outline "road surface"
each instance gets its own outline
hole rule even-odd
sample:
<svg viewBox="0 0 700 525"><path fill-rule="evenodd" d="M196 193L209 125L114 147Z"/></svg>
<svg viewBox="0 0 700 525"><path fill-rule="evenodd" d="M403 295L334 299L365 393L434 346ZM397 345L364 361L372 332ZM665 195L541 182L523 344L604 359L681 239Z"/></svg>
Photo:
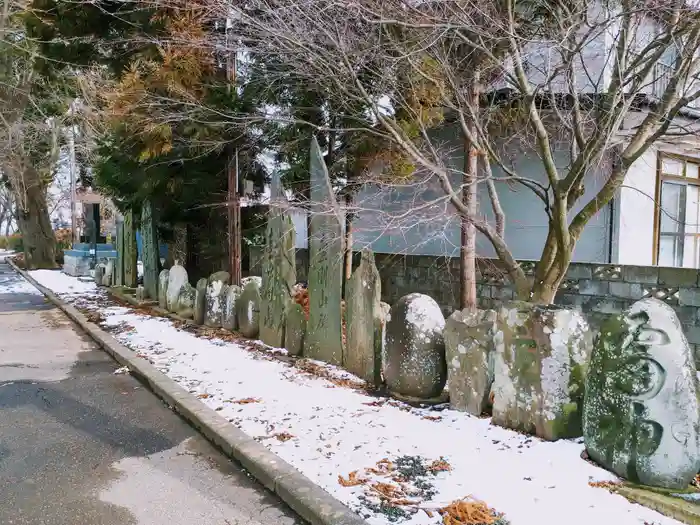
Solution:
<svg viewBox="0 0 700 525"><path fill-rule="evenodd" d="M288 525L303 523L278 498L251 479L247 473L224 457L148 390L128 374L114 375L118 365L92 343L60 312L24 282L0 258L0 523L7 525Z"/></svg>

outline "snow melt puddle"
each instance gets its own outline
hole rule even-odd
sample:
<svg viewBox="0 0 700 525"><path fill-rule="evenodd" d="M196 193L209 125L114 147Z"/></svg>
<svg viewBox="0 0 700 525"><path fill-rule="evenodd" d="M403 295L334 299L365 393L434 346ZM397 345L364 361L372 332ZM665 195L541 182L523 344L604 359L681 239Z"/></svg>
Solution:
<svg viewBox="0 0 700 525"><path fill-rule="evenodd" d="M396 518L409 525L441 524L441 515L430 511L469 495L485 501L515 525L589 525L593 523L676 525L680 523L600 488L590 487L589 481L617 480L615 476L579 458L584 445L573 441L545 442L491 425L489 419L480 419L455 411L411 410L397 403L375 399L359 391L337 385L337 381L311 376L259 352L245 350L237 344L205 339L175 328L169 320L138 315L125 308L100 308L103 324L116 329L115 338L143 356L238 427L260 441L338 499L365 516L369 524L386 525ZM428 476L431 499L419 505L429 511L416 511L407 518L394 517L378 511L372 500L367 500L367 485L349 483L354 471L355 479L372 474L365 469L376 469L386 462L408 461L421 457L429 467L444 458L452 470L437 469ZM34 275L44 286L74 289L51 273L50 279Z"/></svg>

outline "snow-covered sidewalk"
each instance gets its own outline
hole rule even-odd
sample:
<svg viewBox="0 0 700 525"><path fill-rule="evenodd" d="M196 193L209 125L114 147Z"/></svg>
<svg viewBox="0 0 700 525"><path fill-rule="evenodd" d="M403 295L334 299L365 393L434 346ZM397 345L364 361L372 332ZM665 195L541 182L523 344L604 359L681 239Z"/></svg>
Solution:
<svg viewBox="0 0 700 525"><path fill-rule="evenodd" d="M103 290L57 271L31 271L37 281L80 309L99 310L99 322L117 338L252 437L258 440L324 489L375 524L388 524L396 520L413 525L442 523L442 518L435 510L467 496L482 500L504 516L513 525L632 525L668 525L680 523L593 485L588 482L617 480L613 475L581 459L583 446L580 440L549 443L491 425L490 421L450 410L413 409L397 402L368 395L360 387L359 380L332 367L304 360L281 359L284 350L196 336L168 319L144 315L111 302ZM379 493L404 504L391 508L380 504Z"/></svg>

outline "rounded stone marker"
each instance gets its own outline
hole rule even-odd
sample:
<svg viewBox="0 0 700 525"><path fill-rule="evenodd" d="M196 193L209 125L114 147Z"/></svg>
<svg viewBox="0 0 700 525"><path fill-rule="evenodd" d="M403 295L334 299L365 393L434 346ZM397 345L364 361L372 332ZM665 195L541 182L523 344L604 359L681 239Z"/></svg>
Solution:
<svg viewBox="0 0 700 525"><path fill-rule="evenodd" d="M238 322L239 332L247 338L256 338L259 333L260 303L261 299L260 293L262 281L261 277L256 276L243 279L242 282L243 287L240 295L235 304L236 317Z"/></svg>
<svg viewBox="0 0 700 525"><path fill-rule="evenodd" d="M447 378L447 370L443 332L445 320L438 304L430 296L414 293L403 297L391 308L386 326L386 335L383 372L385 381L391 393L397 397L409 400L433 400L442 394Z"/></svg>
<svg viewBox="0 0 700 525"><path fill-rule="evenodd" d="M189 282L188 273L184 267L176 264L171 267L168 271L165 299L166 303L165 308L172 312L177 312L180 308L178 304L179 297L182 291ZM164 274L161 271L161 276Z"/></svg>
<svg viewBox="0 0 700 525"><path fill-rule="evenodd" d="M673 307L657 299L649 298L638 301L622 314L608 319L602 326L591 357L583 408L583 436L589 457L605 468L635 483L671 489L686 489L700 468L700 407L697 374L692 352Z"/></svg>

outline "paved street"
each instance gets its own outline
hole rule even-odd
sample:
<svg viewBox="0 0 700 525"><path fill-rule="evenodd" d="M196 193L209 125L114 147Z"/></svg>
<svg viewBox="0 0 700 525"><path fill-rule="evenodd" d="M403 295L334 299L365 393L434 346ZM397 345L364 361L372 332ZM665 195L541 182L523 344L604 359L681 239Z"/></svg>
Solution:
<svg viewBox="0 0 700 525"><path fill-rule="evenodd" d="M275 497L217 451L130 375L114 375L118 365L75 329L62 313L44 300L44 296L22 290L22 279L0 260L0 523L7 525L198 525L289 524L302 523Z"/></svg>

